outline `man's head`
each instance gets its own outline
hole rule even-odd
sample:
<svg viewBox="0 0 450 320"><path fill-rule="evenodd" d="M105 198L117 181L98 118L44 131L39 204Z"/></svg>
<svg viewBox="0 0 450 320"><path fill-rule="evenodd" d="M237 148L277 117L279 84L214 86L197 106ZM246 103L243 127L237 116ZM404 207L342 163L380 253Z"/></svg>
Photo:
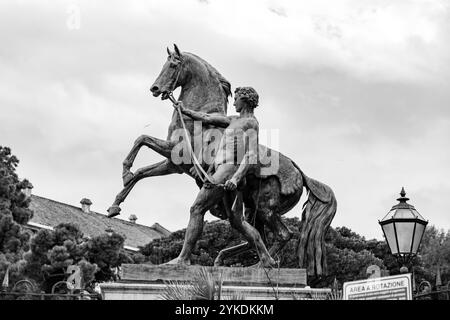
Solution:
<svg viewBox="0 0 450 320"><path fill-rule="evenodd" d="M257 107L259 98L258 94L257 94L256 90L251 87L238 87L235 91L235 100L234 104L236 107L236 111L239 112L241 111L244 105L245 105L253 109Z"/></svg>

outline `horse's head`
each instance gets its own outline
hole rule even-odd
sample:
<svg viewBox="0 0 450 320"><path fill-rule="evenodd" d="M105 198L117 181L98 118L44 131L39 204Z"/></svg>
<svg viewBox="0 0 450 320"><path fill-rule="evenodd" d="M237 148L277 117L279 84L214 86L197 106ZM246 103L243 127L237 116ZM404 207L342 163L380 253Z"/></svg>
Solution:
<svg viewBox="0 0 450 320"><path fill-rule="evenodd" d="M166 62L163 67L159 75L150 89L153 94L153 96L157 97L162 94L162 100L168 99L169 93L174 91L180 84L180 77L182 70L182 63L184 58L177 46L174 43L174 52L172 52L167 48L168 57Z"/></svg>
<svg viewBox="0 0 450 320"><path fill-rule="evenodd" d="M176 45L174 45L174 53L167 49L168 57L159 75L150 89L155 97L161 96L162 100L169 98L169 94L173 92L176 88L181 87L182 89L180 96L189 97L194 101L189 101L191 106L201 107L206 104L206 109L200 110L207 113L214 112L226 113L228 98L231 94L231 84L213 67L207 62L201 58L191 53L185 52L182 54Z"/></svg>

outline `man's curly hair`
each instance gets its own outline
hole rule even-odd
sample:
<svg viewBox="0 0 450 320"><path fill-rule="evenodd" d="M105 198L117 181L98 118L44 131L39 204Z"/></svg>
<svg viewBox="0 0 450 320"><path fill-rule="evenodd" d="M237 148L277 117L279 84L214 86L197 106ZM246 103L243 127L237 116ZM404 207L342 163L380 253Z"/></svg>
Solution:
<svg viewBox="0 0 450 320"><path fill-rule="evenodd" d="M259 97L256 91L256 90L251 87L239 87L235 89L235 96L240 96L244 98L249 103L250 107L255 108L258 106Z"/></svg>

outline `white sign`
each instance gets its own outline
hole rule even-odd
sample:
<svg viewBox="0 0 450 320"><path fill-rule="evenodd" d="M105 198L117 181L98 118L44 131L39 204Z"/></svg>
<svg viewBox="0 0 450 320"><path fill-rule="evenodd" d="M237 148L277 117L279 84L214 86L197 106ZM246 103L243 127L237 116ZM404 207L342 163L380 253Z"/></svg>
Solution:
<svg viewBox="0 0 450 320"><path fill-rule="evenodd" d="M411 274L402 274L393 276L349 282L344 283L343 288L343 299L346 300L412 300L412 295Z"/></svg>

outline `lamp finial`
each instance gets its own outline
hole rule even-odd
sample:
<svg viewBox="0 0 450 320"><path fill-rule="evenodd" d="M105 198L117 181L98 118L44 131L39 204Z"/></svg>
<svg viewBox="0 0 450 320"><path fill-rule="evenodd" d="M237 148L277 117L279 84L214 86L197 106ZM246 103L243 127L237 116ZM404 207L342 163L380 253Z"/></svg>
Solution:
<svg viewBox="0 0 450 320"><path fill-rule="evenodd" d="M410 199L406 197L405 198L406 194L404 187L402 187L400 194L401 197L397 199L400 203L406 203L406 201L410 200Z"/></svg>

